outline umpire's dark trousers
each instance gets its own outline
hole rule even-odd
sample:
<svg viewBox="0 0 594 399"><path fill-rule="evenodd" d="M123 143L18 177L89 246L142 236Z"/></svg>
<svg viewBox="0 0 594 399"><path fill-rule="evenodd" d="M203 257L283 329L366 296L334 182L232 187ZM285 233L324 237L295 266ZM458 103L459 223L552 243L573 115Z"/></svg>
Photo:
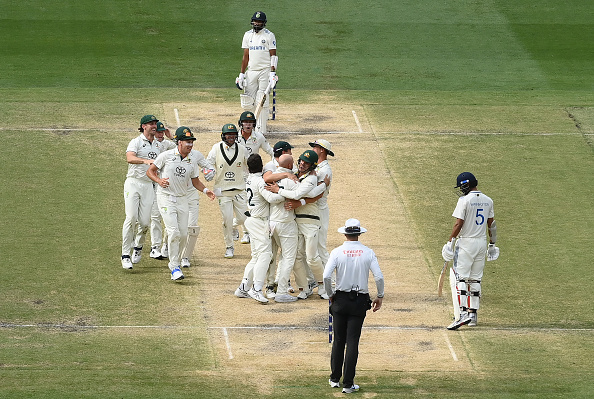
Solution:
<svg viewBox="0 0 594 399"><path fill-rule="evenodd" d="M358 347L362 328L366 313L369 308L371 303L369 294L358 294L355 292L349 292L337 291L333 297L332 303L330 307L330 311L333 317L333 329L334 335L331 356L331 374L330 379L335 382L339 382L343 375L343 386L350 387L354 384L355 371L358 358ZM346 347L346 357L345 354L345 345Z"/></svg>

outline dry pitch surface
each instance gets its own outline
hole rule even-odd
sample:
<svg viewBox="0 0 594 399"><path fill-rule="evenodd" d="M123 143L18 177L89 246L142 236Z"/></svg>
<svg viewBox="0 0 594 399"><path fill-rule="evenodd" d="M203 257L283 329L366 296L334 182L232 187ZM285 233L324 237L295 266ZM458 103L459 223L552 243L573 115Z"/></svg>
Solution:
<svg viewBox="0 0 594 399"><path fill-rule="evenodd" d="M463 333L444 330L451 317L451 304L447 280L444 289L444 299L436 296L436 276L431 273L415 239L415 235L397 187L385 165L382 151L362 108L349 106L328 106L321 103L283 108L276 121L270 121L267 137L272 146L278 140L287 140L296 147L293 151L295 157L310 146L306 143L323 137L331 142L335 157L329 157L334 176L328 201L331 213L328 243L329 250L341 244L344 237L335 231L350 217L358 218L369 231L360 237L362 242L376 251L385 279L385 297L382 309L376 313L368 312L360 344L358 374L372 378L375 370L402 371L442 371L471 369L475 366L465 348ZM293 303L270 303L263 305L251 299L236 299L234 292L241 280L244 268L250 258L250 245L236 243L234 259L224 259L221 219L217 204L201 196L200 215L201 232L191 268L186 272L184 283L189 285L186 300L201 308L208 330L217 369L228 375L246 376L257 372L259 389L266 393L274 384L274 372L298 371L319 372L322 382L329 373L330 345L328 341L328 302L316 295ZM205 156L220 137L220 129L223 124L237 121L238 110L211 104L164 104L165 120L171 126L180 123L191 127L200 136L195 145ZM375 294L375 283L370 278L370 291ZM260 373L263 367L271 373ZM269 156L262 154L266 163Z"/></svg>

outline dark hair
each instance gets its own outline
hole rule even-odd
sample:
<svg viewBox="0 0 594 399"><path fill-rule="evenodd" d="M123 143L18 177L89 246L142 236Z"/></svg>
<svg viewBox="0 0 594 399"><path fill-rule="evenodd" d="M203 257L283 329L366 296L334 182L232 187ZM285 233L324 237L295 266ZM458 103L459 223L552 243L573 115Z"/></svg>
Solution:
<svg viewBox="0 0 594 399"><path fill-rule="evenodd" d="M262 172L263 166L262 160L260 155L258 154L253 154L248 157L247 161L247 165L250 173L258 173Z"/></svg>

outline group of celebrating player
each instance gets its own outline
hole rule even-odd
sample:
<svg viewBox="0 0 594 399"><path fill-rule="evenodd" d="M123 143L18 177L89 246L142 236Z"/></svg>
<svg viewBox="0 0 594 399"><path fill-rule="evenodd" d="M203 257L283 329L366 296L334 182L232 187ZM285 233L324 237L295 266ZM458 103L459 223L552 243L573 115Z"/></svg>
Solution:
<svg viewBox="0 0 594 399"><path fill-rule="evenodd" d="M151 227L151 258L168 258L172 281L184 279L182 268L189 266L200 229L198 225L199 193L202 192L212 200L217 199L223 220L223 235L225 243L225 258L234 258L234 242L239 240L239 226L243 226L242 243L250 243L252 258L246 267L242 281L235 293L237 297L251 297L263 304L273 297L278 302L291 302L312 295L314 287L322 298L328 298L323 288L323 268L328 256L326 245L329 217L327 200L332 174L327 158L334 155L329 142L323 139L309 143L312 149L303 152L299 157L295 168L292 153L293 146L285 141L279 141L272 148L263 135L254 131L256 120L253 113L245 110L239 118L240 131L232 123L223 125L220 142L214 144L206 158L192 146L196 139L190 128L181 125L173 134L153 115L146 115L141 118L139 130L141 134L129 142L126 154L129 166L124 191L126 218L123 225L122 268L130 269L141 260L145 236ZM289 277L293 271L298 292L297 296L290 295ZM260 149L272 156L272 160L264 165L259 153ZM209 190L199 178L201 170L206 181L214 181L214 188ZM162 240L161 218L167 232Z"/></svg>

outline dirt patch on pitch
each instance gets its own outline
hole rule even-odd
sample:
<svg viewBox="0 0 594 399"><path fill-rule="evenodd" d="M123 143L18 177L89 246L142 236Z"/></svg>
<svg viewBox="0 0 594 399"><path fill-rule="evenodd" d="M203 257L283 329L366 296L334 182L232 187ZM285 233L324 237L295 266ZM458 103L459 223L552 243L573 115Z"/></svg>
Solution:
<svg viewBox="0 0 594 399"><path fill-rule="evenodd" d="M319 104L307 104L284 109L277 120L270 121L268 138L272 145L281 138L292 143L295 155L310 147L307 143L321 137L331 141L336 156L330 159L334 177L329 198L331 217L329 228L328 249L341 245L344 237L336 232L348 217L358 218L369 231L360 238L362 242L375 250L386 281L384 306L378 313L368 313L361 341L358 368L359 375L371 375L378 370L404 371L462 370L471 368L458 332L447 332L444 327L451 320L449 302L436 296L436 276L432 275L412 233L412 228L398 190L392 180L363 109ZM192 266L186 273L190 288L183 300L195 303L207 325L217 367L241 377L253 371L254 359L268 359L264 362L258 361L258 369L267 368L271 371L296 371L319 372L322 381L329 372L330 346L328 342L328 302L316 296L293 303L271 303L262 305L250 299L239 299L233 294L241 280L244 268L250 258L250 246L236 243L234 259L224 259L221 219L218 205L201 196L200 221L201 233ZM197 148L206 155L219 138L220 127L225 123L236 122L238 110L223 109L220 105L198 104L171 104L163 107L172 111L167 120L174 117L173 108L177 109L181 124L188 125L198 132ZM268 388L274 381L261 379L261 390ZM375 283L370 279L371 292L375 294ZM357 125L353 110L359 121Z"/></svg>

